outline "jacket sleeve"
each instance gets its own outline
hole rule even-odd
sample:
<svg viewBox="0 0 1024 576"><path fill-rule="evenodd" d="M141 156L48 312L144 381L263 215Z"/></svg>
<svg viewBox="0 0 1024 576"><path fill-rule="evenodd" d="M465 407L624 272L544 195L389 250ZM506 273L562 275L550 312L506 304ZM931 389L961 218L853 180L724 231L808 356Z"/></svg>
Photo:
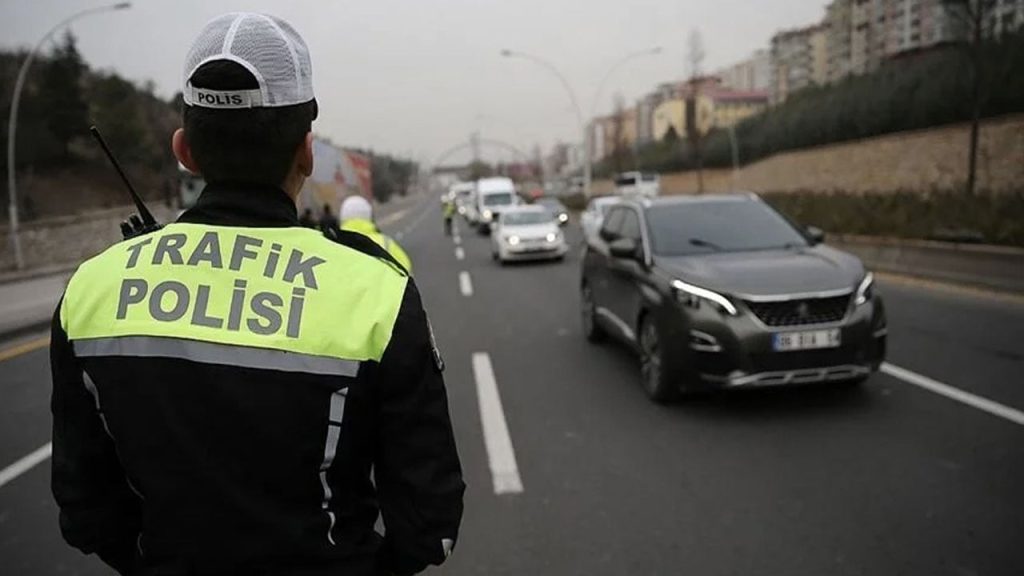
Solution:
<svg viewBox="0 0 1024 576"><path fill-rule="evenodd" d="M379 396L379 435L376 448L374 472L385 530L385 537L380 559L385 569L397 575L413 574L422 570L429 564L440 565L453 548L462 516L464 485L450 419L440 357L436 352L431 331L417 289L410 277L389 345L380 363Z"/></svg>
<svg viewBox="0 0 1024 576"><path fill-rule="evenodd" d="M136 542L141 529L141 502L129 485L117 455L113 441L107 432L95 398L86 385L86 376L61 324L59 305L52 322L50 351L53 386L51 404L53 419L52 442L52 490L60 510L59 521L62 534L66 541L86 554L95 553L105 562L121 574L128 574L136 559Z"/></svg>

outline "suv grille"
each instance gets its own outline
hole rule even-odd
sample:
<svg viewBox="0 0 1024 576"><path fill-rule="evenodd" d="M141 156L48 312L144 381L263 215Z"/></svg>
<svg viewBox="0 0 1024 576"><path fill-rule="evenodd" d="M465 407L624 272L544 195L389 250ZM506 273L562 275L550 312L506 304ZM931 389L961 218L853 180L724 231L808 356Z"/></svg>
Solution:
<svg viewBox="0 0 1024 576"><path fill-rule="evenodd" d="M835 322L842 320L846 315L851 295L845 295L836 297L806 299L778 302L759 302L745 301L746 304L762 322L768 326L777 327L808 325Z"/></svg>

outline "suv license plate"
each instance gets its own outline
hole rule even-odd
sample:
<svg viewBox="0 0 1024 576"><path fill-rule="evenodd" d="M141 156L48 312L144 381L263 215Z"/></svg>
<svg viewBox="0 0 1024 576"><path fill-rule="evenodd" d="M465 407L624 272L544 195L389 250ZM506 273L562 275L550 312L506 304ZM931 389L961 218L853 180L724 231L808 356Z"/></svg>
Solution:
<svg viewBox="0 0 1024 576"><path fill-rule="evenodd" d="M835 348L841 345L840 329L835 329L829 330L777 333L773 334L773 349L778 352L801 350Z"/></svg>

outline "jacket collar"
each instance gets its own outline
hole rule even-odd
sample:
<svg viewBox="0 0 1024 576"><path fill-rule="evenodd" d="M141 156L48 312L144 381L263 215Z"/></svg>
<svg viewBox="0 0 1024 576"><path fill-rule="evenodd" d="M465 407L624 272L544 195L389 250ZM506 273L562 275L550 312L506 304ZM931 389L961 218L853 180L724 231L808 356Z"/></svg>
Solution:
<svg viewBox="0 0 1024 576"><path fill-rule="evenodd" d="M208 183L193 207L183 213L176 221L184 223L195 223L230 226L265 227L290 227L299 225L295 203L284 191L277 187L248 184Z"/></svg>

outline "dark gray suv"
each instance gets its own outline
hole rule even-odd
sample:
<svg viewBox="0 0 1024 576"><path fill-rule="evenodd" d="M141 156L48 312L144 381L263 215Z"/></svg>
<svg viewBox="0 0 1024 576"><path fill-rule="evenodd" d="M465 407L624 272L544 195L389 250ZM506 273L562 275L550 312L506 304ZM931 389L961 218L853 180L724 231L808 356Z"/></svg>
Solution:
<svg viewBox="0 0 1024 576"><path fill-rule="evenodd" d="M824 245L821 230L798 228L752 193L677 197L622 202L610 208L597 238L585 248L581 284L581 306L585 335L593 343L613 334L640 354L642 381L646 392L654 401L669 401L681 392L831 382L861 382L884 361L887 329L883 301L874 289L872 276L858 258Z"/></svg>

